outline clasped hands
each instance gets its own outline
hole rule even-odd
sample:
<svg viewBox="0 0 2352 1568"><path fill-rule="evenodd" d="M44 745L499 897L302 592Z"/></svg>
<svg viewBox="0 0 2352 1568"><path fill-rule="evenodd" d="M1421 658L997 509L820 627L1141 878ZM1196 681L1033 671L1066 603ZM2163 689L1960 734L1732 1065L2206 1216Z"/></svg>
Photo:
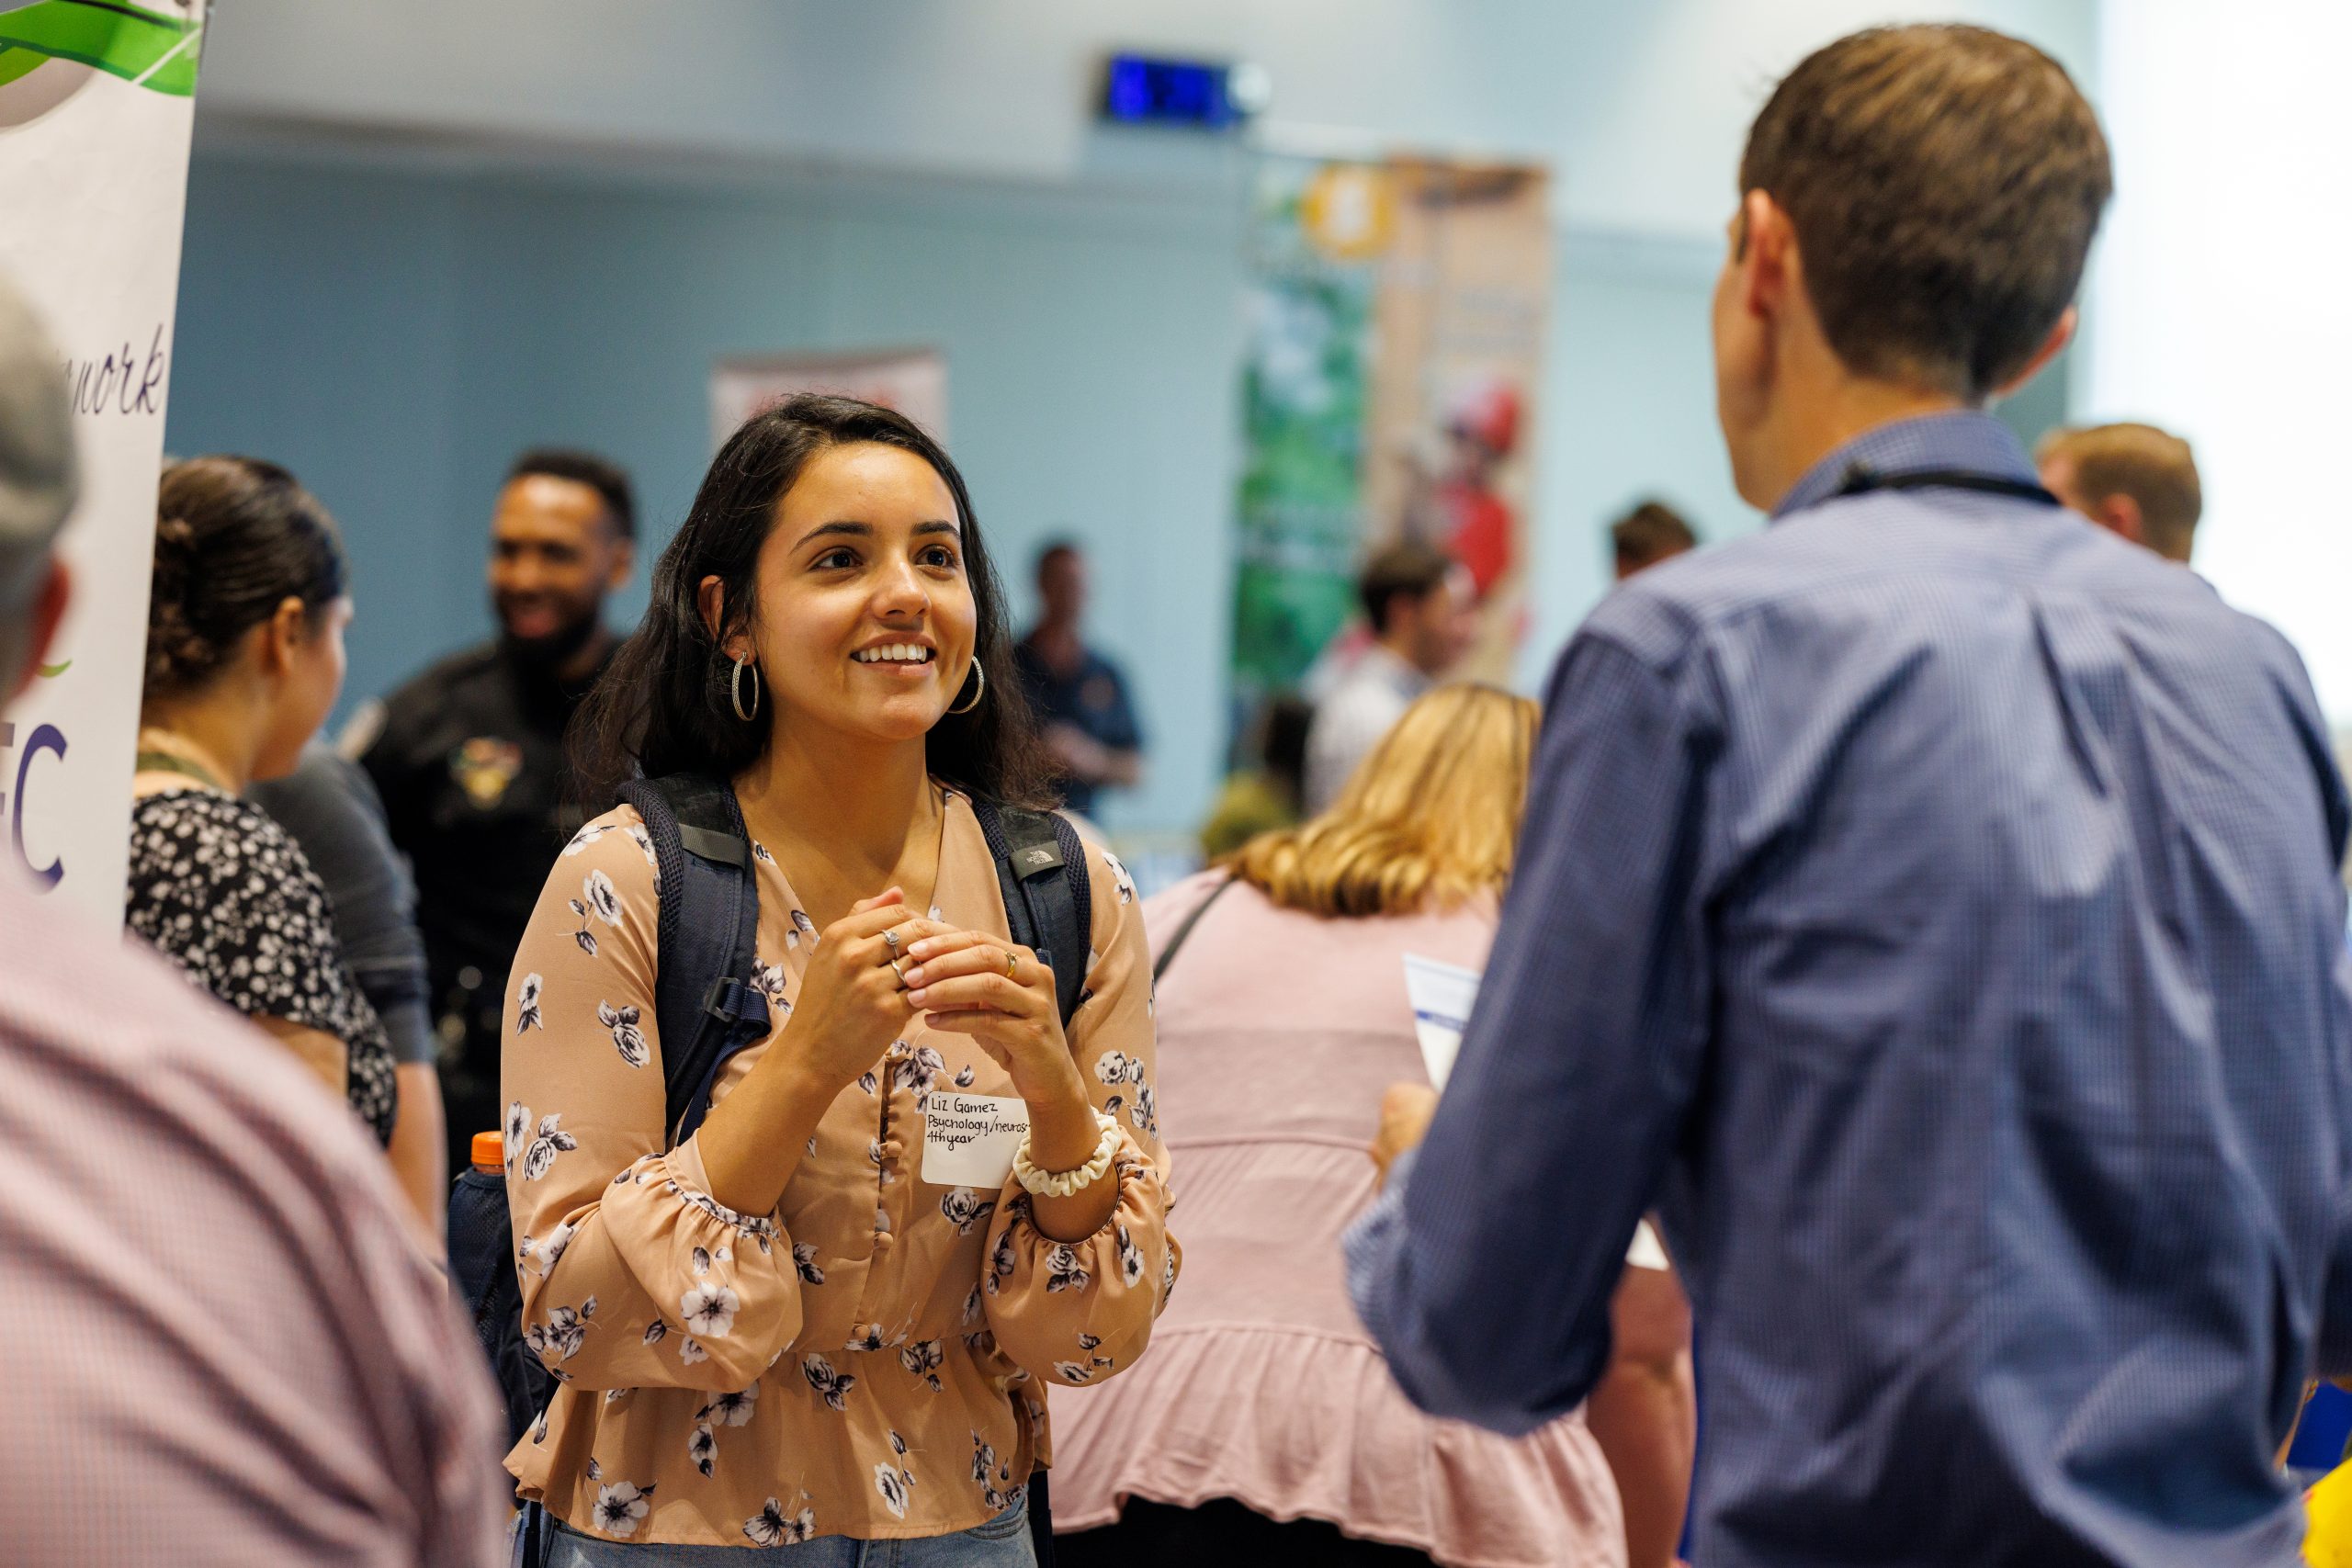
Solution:
<svg viewBox="0 0 2352 1568"><path fill-rule="evenodd" d="M969 1035L1009 1074L1016 1092L1034 1108L1084 1108L1084 1088L1064 1037L1052 971L1029 949L987 932L958 928L916 915L895 887L858 904L819 934L781 1042L808 1070L839 1088L867 1071L916 1016L926 1016L930 1028Z"/></svg>

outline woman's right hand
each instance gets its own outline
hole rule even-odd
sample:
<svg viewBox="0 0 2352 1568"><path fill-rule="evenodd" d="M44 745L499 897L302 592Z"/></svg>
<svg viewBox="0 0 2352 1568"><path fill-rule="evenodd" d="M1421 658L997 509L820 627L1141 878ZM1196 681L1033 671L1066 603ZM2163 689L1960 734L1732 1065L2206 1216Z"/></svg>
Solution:
<svg viewBox="0 0 2352 1568"><path fill-rule="evenodd" d="M876 897L859 901L848 914L820 931L806 966L792 1012L772 1056L806 1074L830 1096L872 1067L888 1047L902 1036L915 1011L890 960L918 940L953 929L918 917L905 905L901 891L895 887ZM883 937L886 931L895 934L896 946Z"/></svg>

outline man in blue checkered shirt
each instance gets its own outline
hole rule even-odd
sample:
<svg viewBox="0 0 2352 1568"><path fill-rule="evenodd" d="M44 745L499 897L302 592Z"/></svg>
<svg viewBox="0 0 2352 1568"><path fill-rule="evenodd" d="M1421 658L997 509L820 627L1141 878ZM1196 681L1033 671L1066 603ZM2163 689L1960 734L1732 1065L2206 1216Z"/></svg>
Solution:
<svg viewBox="0 0 2352 1568"><path fill-rule="evenodd" d="M1713 318L1721 418L1741 493L1773 515L1762 534L1654 569L1600 605L1556 667L1515 876L1476 1018L1426 1137L1350 1239L1351 1286L1401 1384L1425 1409L1521 1432L1575 1406L1606 1364L1609 1302L1638 1216L1658 1210L1699 1322L1706 1413L1693 1556L1705 1568L1872 1563L2232 1568L2298 1562L2300 1505L2273 1461L2304 1383L2347 1325L2326 1311L2352 1157L2352 977L2344 942L2346 800L2295 650L2193 577L2057 506L2013 436L1980 410L2058 353L2110 178L2100 127L2062 69L2028 45L1975 28L1913 27L1859 34L1820 51L1781 84L1751 130ZM1414 1106L1396 1098L1381 1153L1415 1141Z"/></svg>

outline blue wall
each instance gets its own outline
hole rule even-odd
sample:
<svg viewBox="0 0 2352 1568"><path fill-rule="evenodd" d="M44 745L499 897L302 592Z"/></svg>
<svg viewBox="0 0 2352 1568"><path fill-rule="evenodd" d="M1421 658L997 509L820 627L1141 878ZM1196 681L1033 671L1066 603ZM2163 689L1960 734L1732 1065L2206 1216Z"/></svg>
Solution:
<svg viewBox="0 0 2352 1568"><path fill-rule="evenodd" d="M1229 495L1237 457L1240 201L1216 189L1117 191L934 185L684 187L639 179L401 170L198 150L192 174L168 441L174 451L244 450L286 461L320 493L345 526L359 600L350 694L379 694L436 654L487 635L481 548L491 495L514 450L544 440L605 448L637 473L649 561L684 512L709 451L706 378L714 357L766 351L933 344L949 359L951 438L1001 559L1023 580L1031 546L1049 534L1073 532L1094 547L1097 639L1130 669L1153 742L1148 786L1105 813L1117 829L1183 829L1204 810L1221 761ZM1634 496L1656 491L1690 511L1712 538L1754 524L1732 493L1713 428L1705 310L1713 262L1704 246L1571 236L1563 239L1542 432L1535 621L1522 673L1532 680L1605 586L1600 524ZM632 619L643 603L643 573L620 610Z"/></svg>

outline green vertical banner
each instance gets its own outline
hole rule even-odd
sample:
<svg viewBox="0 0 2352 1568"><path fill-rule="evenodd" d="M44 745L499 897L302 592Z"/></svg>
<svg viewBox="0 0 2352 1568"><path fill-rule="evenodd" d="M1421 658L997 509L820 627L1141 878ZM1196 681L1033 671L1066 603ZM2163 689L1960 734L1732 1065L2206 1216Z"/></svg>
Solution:
<svg viewBox="0 0 2352 1568"><path fill-rule="evenodd" d="M1238 494L1232 677L1236 728L1268 694L1297 686L1352 613L1352 572L1362 536L1363 477L1379 267L1388 225L1387 175L1379 165L1270 156L1260 163L1252 190L1248 239L1243 393L1245 457Z"/></svg>

